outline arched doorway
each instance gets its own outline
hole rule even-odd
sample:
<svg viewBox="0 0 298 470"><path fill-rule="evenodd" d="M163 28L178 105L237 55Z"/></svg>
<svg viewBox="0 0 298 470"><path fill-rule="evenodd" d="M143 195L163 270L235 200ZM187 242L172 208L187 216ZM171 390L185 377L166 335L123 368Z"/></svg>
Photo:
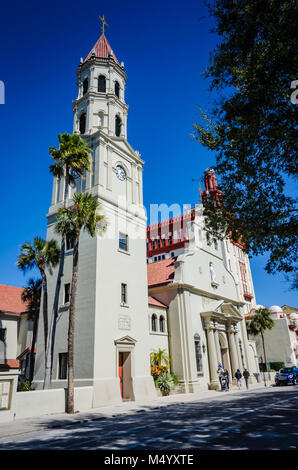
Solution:
<svg viewBox="0 0 298 470"><path fill-rule="evenodd" d="M230 372L228 373L231 374L231 370L229 356L229 349L227 339L225 334L221 333L219 333L219 341L221 358L222 364L224 369L226 369Z"/></svg>

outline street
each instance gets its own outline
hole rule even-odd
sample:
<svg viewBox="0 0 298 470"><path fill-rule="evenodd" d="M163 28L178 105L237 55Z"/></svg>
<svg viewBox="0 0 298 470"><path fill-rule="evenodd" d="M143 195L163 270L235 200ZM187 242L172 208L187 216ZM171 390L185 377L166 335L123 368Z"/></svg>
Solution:
<svg viewBox="0 0 298 470"><path fill-rule="evenodd" d="M34 449L63 450L95 450L99 449L110 450L156 450L179 449L218 450L298 450L298 386L287 386L285 387L270 387L233 394L226 392L219 393L218 397L192 402L173 404L167 406L144 409L128 414L95 420L88 422L16 435L0 439L0 450Z"/></svg>

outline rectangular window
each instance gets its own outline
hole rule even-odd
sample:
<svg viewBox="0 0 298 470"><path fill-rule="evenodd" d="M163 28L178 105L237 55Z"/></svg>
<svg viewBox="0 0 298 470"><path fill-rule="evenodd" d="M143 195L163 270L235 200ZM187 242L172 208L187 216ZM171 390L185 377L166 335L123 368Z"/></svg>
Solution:
<svg viewBox="0 0 298 470"><path fill-rule="evenodd" d="M157 248L160 248L160 239L157 239Z"/></svg>
<svg viewBox="0 0 298 470"><path fill-rule="evenodd" d="M66 283L68 284L64 284L64 304L66 304L70 302L70 287L71 287L70 283Z"/></svg>
<svg viewBox="0 0 298 470"><path fill-rule="evenodd" d="M202 371L202 357L201 350L200 339L195 338L195 351L196 361L197 373L201 373Z"/></svg>
<svg viewBox="0 0 298 470"><path fill-rule="evenodd" d="M126 304L127 302L127 284L122 283L121 286L121 303Z"/></svg>
<svg viewBox="0 0 298 470"><path fill-rule="evenodd" d="M124 251L128 251L128 236L126 234L120 233L119 234L119 249L120 249Z"/></svg>
<svg viewBox="0 0 298 470"><path fill-rule="evenodd" d="M169 244L172 244L172 235L169 235L168 241L169 239Z"/></svg>
<svg viewBox="0 0 298 470"><path fill-rule="evenodd" d="M58 379L64 380L67 379L67 370L68 354L66 353L59 353L59 364Z"/></svg>
<svg viewBox="0 0 298 470"><path fill-rule="evenodd" d="M162 240L162 246L165 247L166 243L166 241L164 237Z"/></svg>

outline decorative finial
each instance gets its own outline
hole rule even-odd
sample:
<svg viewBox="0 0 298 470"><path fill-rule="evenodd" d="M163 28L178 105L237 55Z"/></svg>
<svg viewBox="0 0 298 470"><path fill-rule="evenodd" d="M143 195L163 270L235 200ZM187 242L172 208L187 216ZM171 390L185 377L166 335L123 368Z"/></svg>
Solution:
<svg viewBox="0 0 298 470"><path fill-rule="evenodd" d="M105 30L105 26L109 26L108 25L105 20L104 15L101 17L100 15L99 18L101 20L102 24L102 32L104 35Z"/></svg>

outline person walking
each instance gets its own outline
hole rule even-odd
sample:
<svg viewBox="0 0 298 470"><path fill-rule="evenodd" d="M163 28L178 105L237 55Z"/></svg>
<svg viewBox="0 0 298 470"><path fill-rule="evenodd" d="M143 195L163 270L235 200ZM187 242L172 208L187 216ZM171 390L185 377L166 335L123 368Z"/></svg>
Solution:
<svg viewBox="0 0 298 470"><path fill-rule="evenodd" d="M248 370L245 368L244 367L243 376L245 380L247 390L248 388L249 390L249 386L248 381L250 375Z"/></svg>
<svg viewBox="0 0 298 470"><path fill-rule="evenodd" d="M242 383L241 381L242 375L239 369L238 368L235 374L235 377L237 380L238 389L241 390L242 388Z"/></svg>
<svg viewBox="0 0 298 470"><path fill-rule="evenodd" d="M227 388L228 391L229 389L229 373L227 369L225 369L224 372L224 376L226 380Z"/></svg>

